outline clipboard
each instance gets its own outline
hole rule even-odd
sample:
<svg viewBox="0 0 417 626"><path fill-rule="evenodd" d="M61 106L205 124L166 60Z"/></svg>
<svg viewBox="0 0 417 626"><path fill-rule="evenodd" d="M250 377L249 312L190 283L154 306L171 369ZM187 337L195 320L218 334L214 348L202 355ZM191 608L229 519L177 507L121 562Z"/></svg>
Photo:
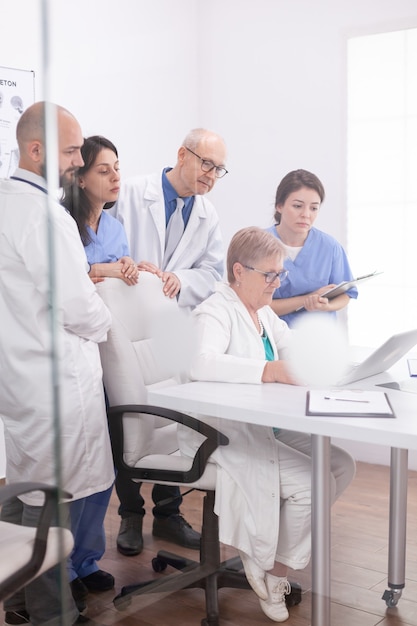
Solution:
<svg viewBox="0 0 417 626"><path fill-rule="evenodd" d="M386 392L380 391L344 390L307 390L306 399L306 415L314 416L333 417L375 417L394 418L396 417Z"/></svg>

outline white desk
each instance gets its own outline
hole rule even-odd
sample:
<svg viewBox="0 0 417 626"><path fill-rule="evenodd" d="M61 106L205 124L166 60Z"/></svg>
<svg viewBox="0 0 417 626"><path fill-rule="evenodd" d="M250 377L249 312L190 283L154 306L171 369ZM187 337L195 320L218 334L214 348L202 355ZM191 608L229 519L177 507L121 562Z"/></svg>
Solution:
<svg viewBox="0 0 417 626"><path fill-rule="evenodd" d="M397 419L379 418L343 418L313 417L305 415L306 388L277 384L252 385L224 383L195 382L177 386L149 391L148 403L183 411L232 420L285 428L312 434L312 626L331 626L330 615L330 438L334 437L391 446L390 528L388 570L388 583L390 590L385 591L384 598L388 606L395 606L401 594L405 578L405 551L408 449L417 449L417 394L386 389ZM406 379L408 375L406 360L385 373L356 383L349 387L368 389L379 383Z"/></svg>

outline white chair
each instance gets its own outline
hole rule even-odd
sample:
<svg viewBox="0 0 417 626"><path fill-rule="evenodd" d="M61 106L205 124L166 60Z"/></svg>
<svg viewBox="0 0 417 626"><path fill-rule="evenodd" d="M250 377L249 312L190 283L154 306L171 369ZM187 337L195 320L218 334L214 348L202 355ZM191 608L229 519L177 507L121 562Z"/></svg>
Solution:
<svg viewBox="0 0 417 626"><path fill-rule="evenodd" d="M26 585L32 580L57 564L62 559L69 555L73 547L73 537L69 529L51 527L51 521L55 511L58 495L57 488L40 483L34 483L27 482L0 486L0 504L4 504L7 500L32 491L42 491L46 496L38 526L33 528L0 521L0 600L4 600Z"/></svg>
<svg viewBox="0 0 417 626"><path fill-rule="evenodd" d="M209 462L209 457L219 445L228 445L228 439L215 429L189 415L147 404L147 389L152 385L167 385L177 383L187 363L187 354L194 337L185 345L191 331L191 320L182 314L175 300L163 295L161 281L156 276L142 271L137 286L127 286L119 279L107 279L98 285L98 291L112 313L112 325L107 342L100 344L104 382L110 405L108 413L115 467L126 477L141 482L176 485L191 489L195 488L206 491L204 500L200 560L196 562L161 550L152 564L155 571L162 571L169 564L182 572L123 588L114 601L116 608L123 608L133 595L153 592L174 591L185 588L198 587L205 589L206 603L206 617L201 621L202 626L219 625L218 589L222 587L250 588L242 569L242 565L239 557L221 563L218 529L218 519L214 512L214 493L216 481L216 464ZM203 434L206 438L193 459L179 455L176 431L178 422ZM302 598L296 589L293 604Z"/></svg>
<svg viewBox="0 0 417 626"><path fill-rule="evenodd" d="M207 617L201 621L203 625L217 625L219 621L217 589L226 586L250 589L237 558L228 563L221 564L217 517L213 512L216 465L207 461L218 445L227 445L227 438L211 427L190 416L174 411L147 405L146 390L148 386L175 383L180 375L171 362L168 366L159 351L160 341L155 335L168 325L172 332L185 322L175 301L164 296L160 279L150 273L142 272L137 286L128 286L118 279L108 279L98 285L98 291L112 313L112 325L107 342L100 345L104 382L110 406L108 413L115 467L127 477L142 482L176 485L188 488L197 488L207 492L204 500L200 562L195 562L161 550L153 561L154 571L162 571L168 563L182 571L159 579L123 588L120 595L114 601L116 607L123 608L133 594L170 591L193 587L205 588ZM183 423L207 437L193 460L179 455L176 434L176 423ZM235 571L226 569L235 565Z"/></svg>

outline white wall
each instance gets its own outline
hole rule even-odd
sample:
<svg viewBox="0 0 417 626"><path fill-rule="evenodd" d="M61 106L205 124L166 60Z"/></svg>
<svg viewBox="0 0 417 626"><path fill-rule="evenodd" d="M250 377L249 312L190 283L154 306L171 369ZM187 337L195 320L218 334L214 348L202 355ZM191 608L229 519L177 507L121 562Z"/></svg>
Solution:
<svg viewBox="0 0 417 626"><path fill-rule="evenodd" d="M203 125L221 133L228 143L230 175L218 183L212 194L220 214L226 242L240 226L255 223L263 226L272 222L274 191L282 175L296 167L311 169L323 179L327 194L318 225L345 242L346 174L346 39L348 35L417 26L417 3L413 0L313 0L211 0L209 4L194 0L121 0L116 4L110 0L49 0L51 98L69 108L79 119L86 135L97 132L108 135L119 146L123 174L143 173L174 162L177 148L186 132L194 126ZM7 15L0 40L0 65L36 70L37 98L44 98L41 48L40 3L35 0L0 0L0 15Z"/></svg>
<svg viewBox="0 0 417 626"><path fill-rule="evenodd" d="M50 0L50 98L72 110L80 121L85 134L100 133L106 135L118 145L124 175L147 172L174 163L177 148L187 131L196 125L211 128L224 136L228 145L230 174L218 183L212 194L219 212L226 242L238 228L251 224L266 226L272 222L274 193L278 182L287 171L300 167L312 170L323 180L328 195L317 224L345 243L346 231L346 36L417 26L417 2L413 0L227 0L174 0ZM36 70L37 99L44 98L40 17L40 5L34 0L0 0L2 31L0 42L0 65ZM366 450L357 454L368 461L370 452Z"/></svg>
<svg viewBox="0 0 417 626"><path fill-rule="evenodd" d="M348 35L417 25L417 3L413 0L389 1L357 0L214 0L210 4L204 48L203 73L209 76L210 82L203 98L208 124L224 132L230 151L230 179L216 189L219 210L226 215L224 231L230 236L241 225L255 222L262 227L272 220L274 196L277 184L285 173L299 167L312 170L323 180L327 195L317 224L345 243L346 173L346 39Z"/></svg>

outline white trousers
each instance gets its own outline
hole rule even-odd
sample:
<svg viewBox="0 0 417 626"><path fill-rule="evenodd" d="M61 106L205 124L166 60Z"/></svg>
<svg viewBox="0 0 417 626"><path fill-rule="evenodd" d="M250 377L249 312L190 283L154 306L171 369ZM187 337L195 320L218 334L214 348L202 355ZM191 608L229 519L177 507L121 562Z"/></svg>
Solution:
<svg viewBox="0 0 417 626"><path fill-rule="evenodd" d="M282 430L276 435L279 455L280 489L281 502L279 532L276 561L295 569L302 569L309 563L311 552L311 436L303 433L299 433L292 431ZM332 445L330 455L331 485L331 498L332 504L350 483L355 473L355 463L350 454L341 448Z"/></svg>
<svg viewBox="0 0 417 626"><path fill-rule="evenodd" d="M221 542L232 546L248 555L260 567L266 570L272 569L276 560L294 569L302 569L309 563L311 551L311 435L281 429L275 437L270 427L203 417L204 421L212 425L229 438L229 445L220 447L213 453L211 460L218 464L216 487L215 511L219 517L219 533ZM355 472L355 462L348 452L331 445L331 498L333 503L351 481ZM202 441L203 436L185 427L179 427L178 436L182 453L192 457Z"/></svg>

